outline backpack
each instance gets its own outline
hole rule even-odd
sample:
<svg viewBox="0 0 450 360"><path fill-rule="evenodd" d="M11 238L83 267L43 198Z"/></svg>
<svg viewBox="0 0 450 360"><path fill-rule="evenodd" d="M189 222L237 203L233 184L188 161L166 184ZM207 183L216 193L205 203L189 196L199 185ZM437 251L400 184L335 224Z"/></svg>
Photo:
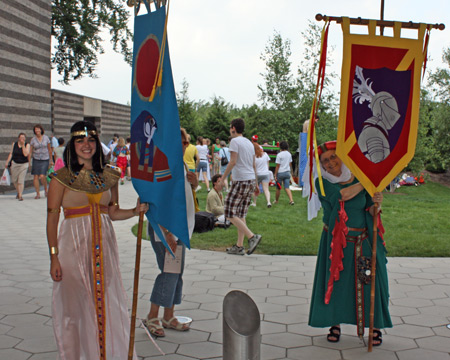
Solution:
<svg viewBox="0 0 450 360"><path fill-rule="evenodd" d="M226 166L228 163L229 162L225 152L223 150L222 148L222 150L224 155L225 156L221 157L221 166Z"/></svg>
<svg viewBox="0 0 450 360"><path fill-rule="evenodd" d="M194 232L196 232L201 233L210 231L214 229L215 224L216 220L214 215L211 213L203 211L202 211L195 213L195 221Z"/></svg>

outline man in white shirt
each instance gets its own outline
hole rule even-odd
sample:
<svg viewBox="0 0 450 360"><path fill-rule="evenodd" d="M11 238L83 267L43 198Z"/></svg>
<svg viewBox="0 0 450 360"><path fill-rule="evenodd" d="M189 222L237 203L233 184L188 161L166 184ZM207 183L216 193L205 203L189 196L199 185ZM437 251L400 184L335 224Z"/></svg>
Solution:
<svg viewBox="0 0 450 360"><path fill-rule="evenodd" d="M109 145L110 153L110 163L113 164L114 164L116 160L113 154L114 150L117 145L118 141L118 137L114 135L112 143Z"/></svg>
<svg viewBox="0 0 450 360"><path fill-rule="evenodd" d="M221 188L224 184L224 178L225 180L231 171L232 175L232 186L225 200L224 208L225 216L238 230L238 236L237 243L227 250L228 254L244 255L245 251L243 245L244 237L248 237L248 255L251 255L261 241L261 235L255 234L247 227L245 219L251 201L251 197L253 193L259 194L259 190L256 184L257 176L255 162L255 153L253 144L242 135L245 128L245 124L243 119L239 118L232 120L230 127L230 134L232 138L229 146L230 156L229 162L221 180Z"/></svg>
<svg viewBox="0 0 450 360"><path fill-rule="evenodd" d="M102 142L101 141L102 150L104 157L106 161L109 161L111 152L110 148Z"/></svg>
<svg viewBox="0 0 450 360"><path fill-rule="evenodd" d="M53 161L56 162L56 157L54 151L55 148L59 147L59 145L58 138L52 132L51 139L51 145Z"/></svg>
<svg viewBox="0 0 450 360"><path fill-rule="evenodd" d="M288 150L289 147L287 141L282 141L280 144L281 151L277 154L276 161L276 166L274 176L277 182L276 197L275 203L278 203L279 197L280 197L281 187L283 184L285 191L289 198L289 204L294 205L291 189L289 188L292 171L292 156Z"/></svg>

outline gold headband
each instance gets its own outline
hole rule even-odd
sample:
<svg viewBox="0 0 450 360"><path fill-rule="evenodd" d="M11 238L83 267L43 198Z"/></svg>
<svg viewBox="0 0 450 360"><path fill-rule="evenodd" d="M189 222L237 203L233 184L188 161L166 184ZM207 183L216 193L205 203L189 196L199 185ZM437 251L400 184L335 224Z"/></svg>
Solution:
<svg viewBox="0 0 450 360"><path fill-rule="evenodd" d="M71 133L71 137L82 136L88 137L89 135L94 136L98 135L96 134L98 133L94 130L89 130L89 132L85 126L85 128L84 130L76 131Z"/></svg>

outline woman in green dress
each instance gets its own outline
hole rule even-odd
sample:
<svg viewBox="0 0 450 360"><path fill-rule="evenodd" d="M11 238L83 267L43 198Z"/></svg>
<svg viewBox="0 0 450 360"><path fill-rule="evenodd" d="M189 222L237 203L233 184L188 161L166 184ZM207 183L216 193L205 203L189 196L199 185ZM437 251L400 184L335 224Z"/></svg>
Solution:
<svg viewBox="0 0 450 360"><path fill-rule="evenodd" d="M309 325L315 327L331 327L327 336L329 342L338 342L340 337L340 323L357 325L357 333L361 338L364 333L364 328L369 326L370 296L370 270L368 266L372 254L374 201L379 204L378 211L380 210L383 197L381 193L375 193L372 198L349 170L335 154L336 142L331 141L321 145L318 150L323 179L325 196L319 190L319 197L323 210L323 218L324 226L320 242L316 266L310 310ZM378 213L376 279L373 346L380 346L382 341L380 329L392 327L388 306L389 298L386 251L382 237L384 230ZM315 187L319 189L318 180Z"/></svg>

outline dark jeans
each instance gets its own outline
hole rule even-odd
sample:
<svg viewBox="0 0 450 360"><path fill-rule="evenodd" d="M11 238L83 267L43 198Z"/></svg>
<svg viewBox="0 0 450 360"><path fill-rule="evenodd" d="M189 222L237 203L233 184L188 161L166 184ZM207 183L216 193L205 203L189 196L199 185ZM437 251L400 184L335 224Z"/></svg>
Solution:
<svg viewBox="0 0 450 360"><path fill-rule="evenodd" d="M167 273L163 272L164 266L164 261L166 254L166 249L163 243L155 240L155 234L150 224L149 223L148 230L152 246L154 250L159 268L162 272L156 277L150 301L155 304L166 308L170 308L174 305L181 304L183 282L182 277L185 259L185 246L179 240L177 244L182 246L182 259L181 274ZM168 252L166 256L171 256Z"/></svg>

